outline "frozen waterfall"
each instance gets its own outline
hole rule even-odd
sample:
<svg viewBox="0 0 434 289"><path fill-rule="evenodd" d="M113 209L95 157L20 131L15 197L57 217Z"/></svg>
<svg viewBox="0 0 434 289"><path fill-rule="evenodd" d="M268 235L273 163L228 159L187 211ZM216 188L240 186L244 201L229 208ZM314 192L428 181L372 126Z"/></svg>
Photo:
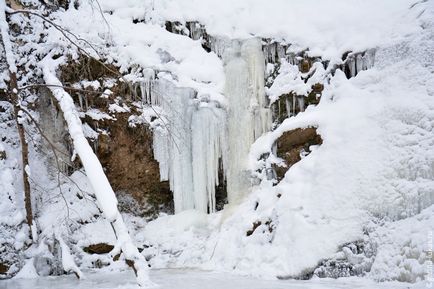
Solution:
<svg viewBox="0 0 434 289"><path fill-rule="evenodd" d="M233 41L231 47L226 50L224 54L225 72L226 77L225 94L229 103L227 123L228 131L228 160L226 168L228 203L236 203L248 192L250 187L250 172L247 166L247 158L251 145L261 134L270 129L271 125L271 114L265 103L264 80L265 62L260 39L250 39L243 41Z"/></svg>
<svg viewBox="0 0 434 289"><path fill-rule="evenodd" d="M237 40L229 42L223 53L226 77L225 94L229 104L227 111L217 103L199 101L194 90L190 88L177 87L170 81L163 79L151 79L142 83L142 99L148 104L161 108L159 124L154 130L154 157L160 163L160 180L168 180L173 193L176 213L190 209L196 209L203 212L214 212L216 208L215 188L219 185L219 171L223 170L227 183L228 203L236 203L251 189L250 172L247 167L247 158L250 147L254 140L271 127L271 113L265 102L264 82L265 62L260 39L251 39L243 41Z"/></svg>

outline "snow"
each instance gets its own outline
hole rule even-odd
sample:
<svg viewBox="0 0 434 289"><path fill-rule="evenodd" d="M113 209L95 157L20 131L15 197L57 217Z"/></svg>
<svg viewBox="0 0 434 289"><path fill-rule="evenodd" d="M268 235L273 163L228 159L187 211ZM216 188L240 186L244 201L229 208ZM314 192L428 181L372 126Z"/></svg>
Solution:
<svg viewBox="0 0 434 289"><path fill-rule="evenodd" d="M382 280L387 279L387 272L391 272L390 279L418 281L423 277L421 247L423 229L431 220L418 219L419 213L433 205L433 132L434 119L432 46L432 7L418 20L425 28L424 32L407 35L401 43L386 43L376 49L374 66L350 79L342 72L338 70L325 85L320 104L286 120L274 130L265 134L254 143L250 150L249 163L252 171L263 170L255 175L263 181L260 186L253 187L252 192L236 207L227 207L220 213L212 215L204 229L179 232L174 239L172 229L158 230L159 241L150 239L160 252L151 248L144 251L155 255L150 264L160 267L178 267L195 266L265 277L296 276L316 267L318 262L334 255L343 244L364 239L366 227L372 222L377 222L373 233L384 237L373 237L372 243L378 244L379 259L374 262L373 269L378 271L370 277ZM274 186L266 180L264 168L271 163L278 161L272 153L274 141L286 131L307 127L316 127L324 143L291 168L280 183ZM415 248L406 249L407 241L395 235L409 230L392 230L393 222L410 217L408 224L418 224L410 239ZM251 236L245 236L255 222L262 222ZM228 99L229 109L234 108L233 97ZM150 225L146 236L152 236L154 227ZM269 152L270 158L262 159ZM413 258L412 251L419 257Z"/></svg>
<svg viewBox="0 0 434 289"><path fill-rule="evenodd" d="M275 102L281 95L292 93L296 95L303 96L307 96L312 90L312 85L319 83L323 83L325 76L325 71L323 66L320 62L315 62L310 70L307 74L312 74L312 76L305 82L302 77L303 75L299 70L298 66L290 63L283 59L283 60L279 69L278 74L271 87L267 90L267 94L269 98L271 103ZM291 108L295 108L293 104L292 104Z"/></svg>
<svg viewBox="0 0 434 289"><path fill-rule="evenodd" d="M85 122L82 126L84 136L87 138L94 140L97 140L98 138L98 133L94 130L86 123Z"/></svg>
<svg viewBox="0 0 434 289"><path fill-rule="evenodd" d="M69 248L60 236L56 236L60 244L61 250L62 268L67 272L71 271L75 273L81 280L84 276L80 269L77 266L71 253Z"/></svg>
<svg viewBox="0 0 434 289"><path fill-rule="evenodd" d="M129 112L131 111L129 107L125 104L119 105L119 100L115 100L116 102L117 103L110 104L109 107L109 111L112 113L124 113Z"/></svg>
<svg viewBox="0 0 434 289"><path fill-rule="evenodd" d="M158 24L133 23L131 15L122 13L123 8L118 10L112 15L104 14L105 19L110 23L109 32L104 20L94 14L92 3L82 2L78 10L73 9L63 12L58 12L58 16L62 21L62 26L79 35L87 35L86 40L102 45L111 42L108 50L109 58L116 60L122 71L126 71L131 65L138 65L143 68L169 72L177 76L175 83L181 87L190 87L198 91L199 96L208 95L215 99L222 99L221 93L224 83L224 76L222 64L216 55L208 53L203 50L200 41L194 41L183 36L170 33ZM51 28L50 42L59 43L59 39L54 37L59 33ZM80 21L85 17L96 20L86 22ZM106 10L106 4L100 3L103 10ZM134 10L138 13L137 6Z"/></svg>
<svg viewBox="0 0 434 289"><path fill-rule="evenodd" d="M81 87L85 89L89 88L89 87L95 90L99 89L101 85L99 81L95 80L93 81L85 80L81 80L80 83Z"/></svg>
<svg viewBox="0 0 434 289"><path fill-rule="evenodd" d="M425 279L428 282L432 282L432 261L433 243L434 221L434 206L431 206L415 216L387 224L376 231L374 237L379 245L375 261L369 274L371 278L381 281L388 280L397 280L407 282L417 282Z"/></svg>
<svg viewBox="0 0 434 289"><path fill-rule="evenodd" d="M287 288L296 289L369 289L377 288L388 289L423 289L427 285L422 282L415 285L410 285L406 283L392 282L379 284L369 280L360 278L324 279L318 279L305 281L295 280L282 281L276 280L261 280L233 275L225 273L218 273L205 271L183 270L151 270L151 277L159 283L161 289L261 289L283 289ZM18 280L14 279L7 281L3 281L0 285L2 289L25 289L29 288L40 289L52 288L65 289L79 288L86 289L136 289L140 288L134 282L133 274L130 272L100 272L98 273L86 273L86 280L78 280L73 276L42 277L30 280Z"/></svg>
<svg viewBox="0 0 434 289"><path fill-rule="evenodd" d="M16 63L14 54L12 50L12 45L10 40L9 31L9 26L6 20L6 16L5 14L6 8L6 4L4 0L0 0L0 30L2 42L2 45L4 49L6 61L8 65L8 70L12 73L16 73L17 71Z"/></svg>
<svg viewBox="0 0 434 289"><path fill-rule="evenodd" d="M96 120L105 120L105 119L109 120L113 120L113 117L112 117L106 113L94 108L91 108L86 110L85 115L90 117L91 119Z"/></svg>
<svg viewBox="0 0 434 289"><path fill-rule="evenodd" d="M416 1L404 0L392 0L380 1L370 0L361 2L356 0L338 0L331 3L316 0L312 0L300 2L295 0L249 1L245 0L234 3L230 0L218 1L207 1L191 0L180 3L176 0L154 1L143 2L133 1L121 5L115 1L102 1L103 8L109 10L122 7L122 13L132 15L134 9L141 7L142 17L157 22L164 20L178 21L182 23L186 21L198 21L206 26L208 33L215 36L225 36L233 39L240 38L250 38L251 35L281 40L293 45L295 50L299 51L308 48L311 55L316 56L320 55L327 59L338 61L344 52L351 51L362 51L388 43L397 42L410 33L416 33L421 30L414 20L423 9L422 5L417 5L409 14L409 8ZM151 7L150 11L145 9Z"/></svg>
<svg viewBox="0 0 434 289"><path fill-rule="evenodd" d="M34 262L33 258L29 258L31 259L28 259L23 267L14 278L14 280L19 279L34 279L38 277L39 277L34 266Z"/></svg>
<svg viewBox="0 0 434 289"><path fill-rule="evenodd" d="M64 59L60 58L56 60L51 59L50 53L40 64L43 71L43 76L46 84L51 85L50 89L57 100L63 113L66 122L68 126L68 130L74 144L74 148L79 156L96 197L98 204L107 220L111 222L114 230L117 236L117 242L112 252L113 256L122 252L127 260L131 260L135 269L138 284L145 287L150 288L156 285L149 280L147 269L147 263L143 256L138 251L137 247L133 244L127 228L117 207L117 199L111 186L96 155L92 150L83 132L81 120L79 119L77 110L71 97L62 87L62 83L59 81L54 72L56 68ZM74 266L64 245L61 256L67 259L65 264L67 268L76 271Z"/></svg>
<svg viewBox="0 0 434 289"><path fill-rule="evenodd" d="M176 216L162 216L143 227L124 222L116 207L117 201L100 165L85 138L95 134L82 124L70 95L60 88L51 89L64 111L76 151L84 165L90 184L83 200L77 201L75 195L83 193L72 184L75 179L87 183L75 173L70 180L63 179L58 189L55 181L43 182L43 202L38 202L40 237L46 241L58 228L83 268L89 267L96 257L82 256L80 247L102 241L116 245L110 256L124 250L125 258L134 260L142 274L147 268L146 257L154 268L178 268L193 267L225 271L224 275L176 271L152 271L161 287L229 288L240 281L238 288L275 288L291 286L329 288L416 287L425 286L422 279L428 279L429 255L426 245L433 222L434 184L434 116L433 49L434 11L432 1L396 0L374 1L336 0L332 2L283 0L200 1L196 0L126 1L100 0L108 26L89 1L82 1L78 9L59 10L49 16L67 29L93 43L109 62L119 66L127 81L140 86L141 94L135 105L143 114L128 117L131 126L148 123L154 131L154 156L159 161L161 180L169 180L174 196ZM266 278L299 276L316 268L318 262L339 255L352 257L341 245L367 239L378 248L368 277L377 280L398 280L418 283L414 285L395 283L377 284L364 279L293 281L262 281L230 276L227 272ZM7 201L0 203L1 225L16 226L24 220L21 187L15 180L20 173L18 148L12 144L14 133L2 118L0 134L13 138L1 146L7 151L7 160L0 160L0 196ZM274 142L286 131L315 126L324 142L290 169L278 185L267 180L266 170L280 160L273 153ZM272 130L266 93L271 103L287 92L306 96L315 82L325 82L320 104L288 118ZM44 41L33 54L43 56L49 49L54 54L69 54L76 58L76 50L52 27L47 29ZM193 39L165 31L165 20L199 21L210 35L210 54L202 48L201 26L190 26ZM327 69L317 61L309 73L313 73L307 83L290 58L275 60L280 54L304 52L309 56L317 56L330 61ZM136 287L125 283L125 273L100 273L81 283L88 287ZM220 159L228 182L229 205L222 212L215 212L215 186L218 182ZM16 248L22 249L26 241L25 226L0 235L1 243L13 243ZM46 83L60 85L55 72L56 65L42 61L36 71L41 68ZM271 87L264 92L264 72L272 69L270 59L281 64L278 74ZM37 279L42 285L13 280L1 284L14 288L47 287L47 279ZM39 158L33 150L31 161L32 177L38 179L45 171ZM347 51L351 80L341 70L331 73L334 64L343 64L342 55ZM286 52L282 47L266 48L263 55L261 37L290 45ZM61 276L58 287L78 287L77 282ZM33 55L18 61L27 68L39 61ZM128 111L119 101L109 106L110 113ZM101 219L91 194L96 195L107 220ZM140 256L128 235L127 226L138 245L145 247ZM90 109L88 116L108 118L108 114ZM80 83L84 87L101 88L100 81ZM0 16L2 39L6 30L4 17ZM65 199L57 195L56 201L48 201L60 189ZM112 221L119 238L113 236L110 226ZM34 21L34 29L42 31L39 22ZM120 270L111 262L107 270ZM33 41L26 34L19 41ZM56 64L63 63L67 58L59 57ZM32 268L26 265L23 275ZM6 43L6 54L12 54Z"/></svg>

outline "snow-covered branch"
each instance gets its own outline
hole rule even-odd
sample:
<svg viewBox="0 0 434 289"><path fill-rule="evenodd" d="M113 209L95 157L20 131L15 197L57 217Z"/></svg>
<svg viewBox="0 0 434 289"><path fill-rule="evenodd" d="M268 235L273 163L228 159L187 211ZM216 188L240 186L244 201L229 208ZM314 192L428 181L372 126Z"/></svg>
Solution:
<svg viewBox="0 0 434 289"><path fill-rule="evenodd" d="M48 86L58 102L63 114L76 151L80 158L96 197L99 206L103 212L104 216L112 223L117 237L117 246L123 253L127 261L132 264L137 277L138 284L147 287L155 286L149 279L148 274L148 266L144 257L133 243L122 217L117 207L118 202L113 190L104 172L101 164L88 142L83 132L82 124L72 98L62 87L62 84L55 74L56 69L64 59L63 57L53 60L49 54L40 64L43 72L44 81Z"/></svg>
<svg viewBox="0 0 434 289"><path fill-rule="evenodd" d="M6 59L9 69L10 73L15 73L17 72L17 68L15 63L15 57L12 50L12 46L9 35L9 28L8 24L6 20L6 16L5 12L7 7L5 1L6 0L0 0L0 27L1 37L5 51Z"/></svg>

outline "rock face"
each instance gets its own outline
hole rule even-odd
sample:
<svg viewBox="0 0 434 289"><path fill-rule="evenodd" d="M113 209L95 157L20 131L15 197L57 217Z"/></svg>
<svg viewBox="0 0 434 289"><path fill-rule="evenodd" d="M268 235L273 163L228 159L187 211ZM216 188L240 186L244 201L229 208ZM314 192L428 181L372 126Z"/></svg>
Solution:
<svg viewBox="0 0 434 289"><path fill-rule="evenodd" d="M322 144L322 140L319 134L317 134L316 128L299 128L284 133L280 138L278 138L276 143L277 149L277 156L283 159L286 166L274 166L278 180L282 179L289 168L311 152L309 147L313 145L318 145Z"/></svg>
<svg viewBox="0 0 434 289"><path fill-rule="evenodd" d="M99 159L112 186L118 197L120 210L144 217L154 217L160 212L173 212L172 194L169 188L168 182L160 182L159 165L154 159L153 150L153 139L152 132L146 124L130 127L127 119L133 114L140 114L132 104L135 99L134 87L118 79L117 67L109 65L104 65L92 59L81 58L77 61L71 61L61 69L61 80L67 87L78 87L82 89L68 91L73 98L75 103L80 106L82 123L91 131L87 137ZM114 103L118 103L121 98L122 104L132 108L115 112L109 109ZM93 117L90 112L96 112L104 117ZM74 164L70 164L72 172L78 168ZM103 90L111 91L102 97ZM53 110L53 106L48 105L47 110ZM73 147L69 146L70 154ZM49 115L54 123L53 116ZM64 127L58 130L65 131Z"/></svg>
<svg viewBox="0 0 434 289"><path fill-rule="evenodd" d="M152 148L152 134L150 130L145 127L129 128L127 119L128 115L124 114L118 114L117 121L111 122L106 126L110 132L110 136L104 135L100 135L98 139L98 145L97 154L115 191L119 194L129 194L138 202L141 212L132 212L150 216L157 214L161 211L172 211L172 195L170 191L168 182L160 182L159 166L157 161L154 160ZM129 211L128 207L122 209Z"/></svg>

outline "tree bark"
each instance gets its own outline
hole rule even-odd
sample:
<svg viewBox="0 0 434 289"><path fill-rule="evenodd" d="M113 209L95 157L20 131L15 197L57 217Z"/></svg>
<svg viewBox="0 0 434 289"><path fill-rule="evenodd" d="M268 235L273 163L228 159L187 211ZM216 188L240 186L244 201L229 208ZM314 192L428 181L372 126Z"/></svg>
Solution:
<svg viewBox="0 0 434 289"><path fill-rule="evenodd" d="M29 168L28 145L25 138L25 132L23 124L20 121L20 111L18 98L17 91L17 81L15 73L11 73L10 75L9 90L10 88L9 101L13 104L14 110L14 115L20 140L21 147L22 165L23 186L24 192L24 201L26 213L26 221L29 227L29 236L33 241L32 228L33 222L33 218L31 196L31 190L28 175L26 170L30 169Z"/></svg>

